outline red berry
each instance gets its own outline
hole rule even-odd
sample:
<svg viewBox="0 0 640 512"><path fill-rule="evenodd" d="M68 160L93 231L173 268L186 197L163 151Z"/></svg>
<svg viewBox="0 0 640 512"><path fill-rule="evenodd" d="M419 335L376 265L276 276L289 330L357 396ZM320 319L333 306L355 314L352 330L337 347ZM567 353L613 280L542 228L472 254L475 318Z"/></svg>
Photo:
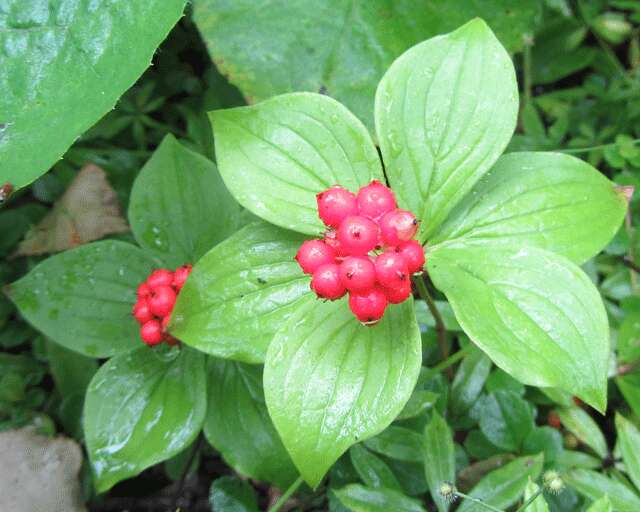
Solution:
<svg viewBox="0 0 640 512"><path fill-rule="evenodd" d="M383 291L379 287L375 287L365 292L355 293L350 294L349 299L349 307L359 321L371 326L383 317L388 301Z"/></svg>
<svg viewBox="0 0 640 512"><path fill-rule="evenodd" d="M336 258L336 251L329 245L321 240L306 240L301 246L295 258L305 274L313 274L317 268L321 265L329 263L334 263Z"/></svg>
<svg viewBox="0 0 640 512"><path fill-rule="evenodd" d="M137 289L137 295L139 299L142 298L147 298L151 293L151 289L148 284L145 282L139 285Z"/></svg>
<svg viewBox="0 0 640 512"><path fill-rule="evenodd" d="M550 411L547 417L547 422L549 426L556 429L560 429L562 424L559 415L554 411Z"/></svg>
<svg viewBox="0 0 640 512"><path fill-rule="evenodd" d="M350 255L365 255L377 247L379 229L377 224L369 218L362 216L350 216L343 220L338 230L338 240L342 248Z"/></svg>
<svg viewBox="0 0 640 512"><path fill-rule="evenodd" d="M333 186L327 190L316 195L319 217L328 226L337 228L346 217L358 214L358 208L355 195L351 192L339 186Z"/></svg>
<svg viewBox="0 0 640 512"><path fill-rule="evenodd" d="M378 219L388 212L396 209L396 200L392 191L378 180L373 180L370 184L360 189L357 195L357 201L360 214L373 219Z"/></svg>
<svg viewBox="0 0 640 512"><path fill-rule="evenodd" d="M418 228L418 222L414 215L408 211L400 209L396 209L385 214L380 221L380 228L384 241L389 245L398 245L413 238Z"/></svg>
<svg viewBox="0 0 640 512"><path fill-rule="evenodd" d="M378 256L375 261L376 276L378 283L387 288L397 288L409 282L409 272L407 264L403 257L400 253L393 251L386 251Z"/></svg>
<svg viewBox="0 0 640 512"><path fill-rule="evenodd" d="M171 286L161 285L154 288L152 293L148 300L149 310L156 316L163 317L171 312L175 304L176 298L176 294L174 290Z"/></svg>
<svg viewBox="0 0 640 512"><path fill-rule="evenodd" d="M168 325L170 321L172 315L168 314L162 318L161 325L163 333L166 332L167 332Z"/></svg>
<svg viewBox="0 0 640 512"><path fill-rule="evenodd" d="M141 326L140 331L140 335L142 339L146 344L151 346L159 344L163 339L163 335L161 326L159 320L149 320Z"/></svg>
<svg viewBox="0 0 640 512"><path fill-rule="evenodd" d="M173 283L174 276L172 272L168 270L164 269L158 269L151 273L147 279L146 284L151 288L155 288L159 286L171 286Z"/></svg>
<svg viewBox="0 0 640 512"><path fill-rule="evenodd" d="M335 300L340 298L346 293L346 289L340 280L339 271L339 267L336 263L322 264L313 274L311 281L311 288L319 297L331 300Z"/></svg>
<svg viewBox="0 0 640 512"><path fill-rule="evenodd" d="M400 285L393 288L384 288L384 292L386 296L389 303L394 304L399 304L403 302L408 299L412 292L411 283L408 279Z"/></svg>
<svg viewBox="0 0 640 512"><path fill-rule="evenodd" d="M406 262L409 270L411 274L422 271L425 263L424 249L418 241L414 240L410 240L403 243L396 247L396 252L402 255Z"/></svg>
<svg viewBox="0 0 640 512"><path fill-rule="evenodd" d="M172 283L175 288L179 291L183 286L191 272L193 268L191 264L187 264L180 267L175 270Z"/></svg>
<svg viewBox="0 0 640 512"><path fill-rule="evenodd" d="M340 265L340 279L348 291L353 292L358 292L367 290L374 286L376 278L375 267L370 258L365 256L349 256L344 259Z"/></svg>
<svg viewBox="0 0 640 512"><path fill-rule="evenodd" d="M325 234L323 241L332 248L334 249L337 258L341 258L349 255L345 252L337 238L338 235L336 230L328 230Z"/></svg>
<svg viewBox="0 0 640 512"><path fill-rule="evenodd" d="M148 321L153 319L153 315L150 310L148 304L147 300L144 298L140 298L136 303L133 308L133 316L140 324L144 324Z"/></svg>

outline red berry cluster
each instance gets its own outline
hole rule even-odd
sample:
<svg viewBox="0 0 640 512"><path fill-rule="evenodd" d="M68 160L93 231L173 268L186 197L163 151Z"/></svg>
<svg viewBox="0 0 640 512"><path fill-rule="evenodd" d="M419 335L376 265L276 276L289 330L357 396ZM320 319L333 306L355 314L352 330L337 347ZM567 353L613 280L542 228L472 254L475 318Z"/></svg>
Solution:
<svg viewBox="0 0 640 512"><path fill-rule="evenodd" d="M349 305L352 312L362 322L370 326L381 319L388 304L398 304L406 300L411 294L411 274L421 271L425 262L423 247L413 238L417 231L418 221L412 213L398 208L393 191L375 179L368 185L361 188L357 195L339 186L335 186L317 195L319 218L330 228L322 238L303 242L295 258L304 272L311 275L311 289L321 298L331 300L339 299L349 291Z"/></svg>
<svg viewBox="0 0 640 512"><path fill-rule="evenodd" d="M178 295L192 269L192 265L184 265L172 272L166 269L158 269L151 273L145 282L141 283L138 287L137 292L138 299L133 308L133 315L140 325L140 335L144 343L150 346L154 346L164 341L170 345L175 345L178 341L167 332L167 326Z"/></svg>

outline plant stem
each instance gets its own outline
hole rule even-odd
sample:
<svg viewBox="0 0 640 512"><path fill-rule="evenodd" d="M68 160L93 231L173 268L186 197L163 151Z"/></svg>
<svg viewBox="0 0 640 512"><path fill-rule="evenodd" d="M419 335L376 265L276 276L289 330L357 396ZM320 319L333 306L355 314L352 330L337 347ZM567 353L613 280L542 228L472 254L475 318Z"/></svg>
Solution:
<svg viewBox="0 0 640 512"><path fill-rule="evenodd" d="M527 34L524 37L523 62L524 91L525 100L525 104L530 104L532 97L532 86L531 63L531 46L533 43L531 35Z"/></svg>
<svg viewBox="0 0 640 512"><path fill-rule="evenodd" d="M630 269L634 271L635 272L640 273L640 266L633 261L628 257L624 257L623 259L622 257L622 263Z"/></svg>
<svg viewBox="0 0 640 512"><path fill-rule="evenodd" d="M465 357L472 346L469 342L464 348L462 348L446 359L435 366L428 369L428 375L431 376L449 368L456 363Z"/></svg>
<svg viewBox="0 0 640 512"><path fill-rule="evenodd" d="M536 499L543 493L543 488L537 488L539 489L514 512L525 512L526 508Z"/></svg>
<svg viewBox="0 0 640 512"><path fill-rule="evenodd" d="M577 154L591 151L595 150L604 149L608 147L616 145L613 141L612 143L602 144L588 147L580 148L559 149L553 150L556 152L566 153L573 154ZM631 144L636 144L640 143L640 139L635 139L631 141Z"/></svg>
<svg viewBox="0 0 640 512"><path fill-rule="evenodd" d="M635 252L635 230L632 224L632 217L630 209L628 209L625 218L625 228L627 235L629 239L628 256L628 260L635 264L636 257ZM630 267L630 278L632 290L635 292L638 288L637 275L637 271Z"/></svg>
<svg viewBox="0 0 640 512"><path fill-rule="evenodd" d="M296 491L299 488L303 481L300 475L289 487L281 497L277 501L269 511L270 512L278 512L280 509L286 502Z"/></svg>
<svg viewBox="0 0 640 512"><path fill-rule="evenodd" d="M179 481L177 489L173 497L173 509L176 509L177 503L180 496L184 488L185 481L190 470L195 460L196 456L202 445L203 440L203 436L201 433L198 438L193 445L187 462L184 468Z"/></svg>
<svg viewBox="0 0 640 512"><path fill-rule="evenodd" d="M473 502L493 512L504 512L503 510L492 506L486 503L481 500L465 494L458 491L455 492L456 496Z"/></svg>
<svg viewBox="0 0 640 512"><path fill-rule="evenodd" d="M446 328L442 317L437 307L426 286L423 276L416 276L414 279L419 295L426 303L435 321L436 327L437 341L440 353L442 359L445 360L449 357L449 351L447 343ZM447 368L447 373L450 378L453 376L450 368Z"/></svg>

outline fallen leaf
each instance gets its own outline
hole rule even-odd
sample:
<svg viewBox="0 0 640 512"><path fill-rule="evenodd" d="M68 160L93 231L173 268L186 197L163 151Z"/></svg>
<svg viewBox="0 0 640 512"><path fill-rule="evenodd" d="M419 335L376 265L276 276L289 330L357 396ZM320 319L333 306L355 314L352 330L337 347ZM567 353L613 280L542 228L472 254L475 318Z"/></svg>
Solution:
<svg viewBox="0 0 640 512"><path fill-rule="evenodd" d="M80 448L73 440L62 437L51 438L39 435L27 428L0 432L0 510L15 512L86 512L82 499L81 489L78 477L82 462L82 453Z"/></svg>
<svg viewBox="0 0 640 512"><path fill-rule="evenodd" d="M101 168L93 164L88 164L82 168L63 195L54 205L53 209L30 231L17 249L16 256L41 254L66 250L104 237L109 234L128 231L129 227L120 213L116 194L107 181L106 174Z"/></svg>

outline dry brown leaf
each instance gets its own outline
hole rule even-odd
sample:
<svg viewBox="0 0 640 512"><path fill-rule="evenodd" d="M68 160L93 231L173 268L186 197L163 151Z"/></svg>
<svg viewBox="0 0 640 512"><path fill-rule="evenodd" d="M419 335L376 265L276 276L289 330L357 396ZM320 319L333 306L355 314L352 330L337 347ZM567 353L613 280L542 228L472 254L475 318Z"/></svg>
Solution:
<svg viewBox="0 0 640 512"><path fill-rule="evenodd" d="M81 489L78 477L82 462L82 453L80 448L73 440L62 437L51 438L39 435L28 429L0 432L0 511L23 512L86 512L82 499Z"/></svg>
<svg viewBox="0 0 640 512"><path fill-rule="evenodd" d="M104 170L93 164L88 164L82 168L63 195L55 204L53 208L27 235L18 248L15 255L34 255L62 251L103 237L109 234L128 231L128 225L120 213L116 194L108 182Z"/></svg>

